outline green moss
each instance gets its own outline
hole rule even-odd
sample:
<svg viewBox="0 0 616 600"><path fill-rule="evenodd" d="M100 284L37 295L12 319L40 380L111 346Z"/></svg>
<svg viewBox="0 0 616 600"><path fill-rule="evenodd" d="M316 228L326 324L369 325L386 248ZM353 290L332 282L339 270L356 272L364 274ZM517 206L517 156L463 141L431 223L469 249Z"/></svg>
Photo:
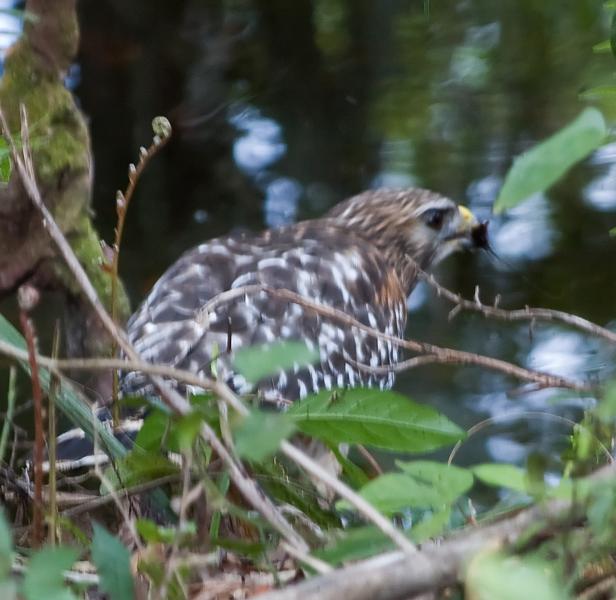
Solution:
<svg viewBox="0 0 616 600"><path fill-rule="evenodd" d="M55 66L51 66L29 46L27 33L11 48L5 62L5 68L0 85L0 104L15 139L19 140L20 124L20 104L26 106L33 160L37 173L37 182L47 205L72 247L104 305L110 310L111 298L111 276L102 266L104 259L98 236L90 219L89 206L91 189L90 176L91 161L89 135L85 121L59 76ZM78 34L74 14L69 12L64 18L57 15L53 25L66 29L66 39L59 60L68 61L74 50L73 46ZM58 258L53 265L59 280L71 294L81 296L81 291L74 278L62 260ZM122 321L129 316L129 303L121 283L118 287L117 313Z"/></svg>
<svg viewBox="0 0 616 600"><path fill-rule="evenodd" d="M5 70L0 87L0 101L9 125L15 136L20 130L19 106L23 103L27 110L34 163L36 167L40 185L53 184L59 173L76 170L89 169L89 138L87 128L83 118L79 112L69 91L64 88L63 82L56 77L40 70L37 59L22 39L12 48L6 61Z"/></svg>
<svg viewBox="0 0 616 600"><path fill-rule="evenodd" d="M68 239L77 257L84 268L89 279L96 290L101 301L107 310L111 312L111 276L103 267L105 260L97 234L88 218L83 216L78 230L73 232ZM58 260L57 269L57 275L71 293L80 296L80 288L73 276L63 261ZM120 322L124 322L130 314L129 302L123 287L120 282L117 295L118 309L117 313Z"/></svg>

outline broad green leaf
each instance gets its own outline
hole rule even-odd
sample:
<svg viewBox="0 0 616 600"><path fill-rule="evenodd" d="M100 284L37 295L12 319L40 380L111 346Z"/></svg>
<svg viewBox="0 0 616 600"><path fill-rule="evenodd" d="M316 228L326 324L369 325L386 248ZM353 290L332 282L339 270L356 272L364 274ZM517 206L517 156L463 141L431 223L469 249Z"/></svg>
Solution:
<svg viewBox="0 0 616 600"><path fill-rule="evenodd" d="M147 519L138 519L136 522L136 528L141 537L147 542L156 543L160 542L170 544L177 540L193 539L197 532L196 524L192 521L187 521L181 531L178 527L165 526L159 525L152 521Z"/></svg>
<svg viewBox="0 0 616 600"><path fill-rule="evenodd" d="M235 447L239 456L249 460L259 462L274 453L278 448L281 441L291 435L295 429L295 424L286 414L254 410L247 416L235 431Z"/></svg>
<svg viewBox="0 0 616 600"><path fill-rule="evenodd" d="M448 506L473 485L473 477L471 473L461 468L422 461L415 463L397 463L406 472L400 473L389 473L381 476L371 481L359 490L359 494L382 512L388 514L393 514L409 508L416 509L441 509ZM339 509L350 509L351 505L346 501L341 501L336 504Z"/></svg>
<svg viewBox="0 0 616 600"><path fill-rule="evenodd" d="M474 482L473 474L469 470L459 467L431 461L414 461L410 462L396 461L396 464L403 473L416 481L418 485L428 486L438 491L441 498L442 505L448 505L452 503L471 488Z"/></svg>
<svg viewBox="0 0 616 600"><path fill-rule="evenodd" d="M554 569L554 562L542 561L538 559L514 556L510 557L500 554L483 554L478 555L469 562L466 575L466 596L475 600L526 600L530 598L535 598L543 600L565 600L570 597Z"/></svg>
<svg viewBox="0 0 616 600"><path fill-rule="evenodd" d="M592 87L579 93L579 98L583 100L590 101L602 100L613 101L616 97L616 85L611 85L605 84Z"/></svg>
<svg viewBox="0 0 616 600"><path fill-rule="evenodd" d="M359 560L391 550L394 546L390 538L384 535L382 531L373 526L364 526L344 531L340 531L335 541L321 550L316 551L315 555L325 561L333 565L339 565L345 562Z"/></svg>
<svg viewBox="0 0 616 600"><path fill-rule="evenodd" d="M405 509L413 507L423 508L441 505L438 490L417 483L411 478L401 473L387 473L371 481L359 490L359 494L381 512L389 515L401 512ZM352 510L352 506L347 500L341 500L335 504L339 510Z"/></svg>
<svg viewBox="0 0 616 600"><path fill-rule="evenodd" d="M49 547L36 552L30 560L25 574L22 586L22 592L27 600L76 600L76 597L64 583L63 572L71 568L78 556L78 551L72 548L64 547Z"/></svg>
<svg viewBox="0 0 616 600"><path fill-rule="evenodd" d="M616 227L613 228L609 230L609 235L613 237L616 237Z"/></svg>
<svg viewBox="0 0 616 600"><path fill-rule="evenodd" d="M412 541L418 544L442 534L450 522L451 516L451 507L449 506L444 509L433 513L426 516L411 528L410 535Z"/></svg>
<svg viewBox="0 0 616 600"><path fill-rule="evenodd" d="M93 523L94 533L91 546L91 556L100 577L100 589L115 600L134 600L134 585L130 567L130 555L128 550L118 539L97 523Z"/></svg>
<svg viewBox="0 0 616 600"><path fill-rule="evenodd" d="M418 404L395 392L364 388L355 388L331 392L325 391L293 404L287 412L302 432L332 444L345 443L359 443L395 451L410 452L423 452L454 443L465 437L465 433L453 423L430 407Z"/></svg>
<svg viewBox="0 0 616 600"><path fill-rule="evenodd" d="M172 420L171 431L174 443L177 443L177 448L181 451L189 451L192 447L200 431L203 421L203 416L197 412L192 412L181 417L177 417ZM173 445L170 449L174 450Z"/></svg>
<svg viewBox="0 0 616 600"><path fill-rule="evenodd" d="M371 480L362 469L341 452L336 445L332 445L330 449L334 454L338 462L342 468L342 472L346 480L354 489L358 489L367 484Z"/></svg>
<svg viewBox="0 0 616 600"><path fill-rule="evenodd" d="M605 141L607 134L605 121L601 113L596 108L586 108L575 120L548 139L518 157L509 171L494 207L494 212L498 213L515 206L535 193L544 191L564 175L569 168L587 156Z"/></svg>
<svg viewBox="0 0 616 600"><path fill-rule="evenodd" d="M344 562L353 561L363 559L395 549L393 542L380 530L373 526L364 526L347 530L337 531L335 540L323 549L316 551L315 555L333 565L339 565ZM446 509L427 516L412 527L406 534L414 543L421 543L430 538L440 535L447 526L450 519L450 510Z"/></svg>
<svg viewBox="0 0 616 600"><path fill-rule="evenodd" d="M476 477L486 484L495 487L501 487L514 490L525 494L529 494L529 488L527 475L525 470L510 464L505 464L489 463L472 467L472 471Z"/></svg>
<svg viewBox="0 0 616 600"><path fill-rule="evenodd" d="M171 417L160 411L155 409L144 419L142 427L139 430L135 440L135 447L144 451L153 452L160 450L165 441L168 436L168 432L170 425Z"/></svg>
<svg viewBox="0 0 616 600"><path fill-rule="evenodd" d="M256 383L266 377L278 374L281 371L292 370L295 366L302 367L315 363L319 358L319 352L315 349L309 349L303 342L289 341L282 341L264 345L242 348L236 351L233 360L234 368L245 377L248 382Z"/></svg>
<svg viewBox="0 0 616 600"><path fill-rule="evenodd" d="M491 486L509 489L528 495L580 501L586 497L590 490L590 482L584 479L576 479L562 478L558 484L552 487L548 487L542 482L533 482L525 470L510 464L485 464L475 466L471 470L478 479Z"/></svg>
<svg viewBox="0 0 616 600"><path fill-rule="evenodd" d="M592 47L593 52L599 54L607 53L611 53L611 47L610 40L605 40L596 44Z"/></svg>

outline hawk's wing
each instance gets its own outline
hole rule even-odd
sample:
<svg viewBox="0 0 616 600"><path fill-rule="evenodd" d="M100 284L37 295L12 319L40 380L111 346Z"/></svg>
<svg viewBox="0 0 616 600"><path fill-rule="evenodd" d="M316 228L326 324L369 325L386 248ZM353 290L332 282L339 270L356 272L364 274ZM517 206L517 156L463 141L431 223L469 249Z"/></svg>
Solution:
<svg viewBox="0 0 616 600"><path fill-rule="evenodd" d="M161 278L128 324L129 339L144 359L210 376L212 359L216 360L216 372L240 393L250 389L243 377L233 371L227 350L284 340L302 341L319 351L320 361L313 366L295 369L259 383L258 387L265 397L274 400L299 398L317 390L360 385L387 387L393 385L393 375L375 375L358 368L353 362L374 366L388 365L399 360L397 347L338 321L324 317L301 305L276 297L264 290L253 290L226 301L210 302L224 291L258 285L293 291L311 301L341 310L365 324L392 335L402 336L406 318L405 298L392 268L383 262L379 254L369 243L326 221L322 220L266 232L260 235L220 238L201 245L183 255ZM151 391L146 377L138 372L123 376L123 394L137 394ZM211 309L204 311L209 302Z"/></svg>

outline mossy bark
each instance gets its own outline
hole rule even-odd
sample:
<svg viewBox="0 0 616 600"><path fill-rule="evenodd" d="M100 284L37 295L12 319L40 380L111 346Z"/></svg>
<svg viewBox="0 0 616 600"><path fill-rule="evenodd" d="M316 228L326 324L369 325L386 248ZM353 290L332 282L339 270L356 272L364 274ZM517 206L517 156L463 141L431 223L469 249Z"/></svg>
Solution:
<svg viewBox="0 0 616 600"><path fill-rule="evenodd" d="M0 103L13 135L19 141L20 121L20 105L24 105L28 114L29 132L38 186L45 201L95 286L102 301L109 307L111 295L110 274L101 267L105 260L98 236L91 220L92 161L88 128L70 92L65 88L63 79L77 51L79 36L75 0L28 0L26 10L31 16L26 22L23 34L8 53L0 86ZM43 228L40 216L25 193L17 174L13 173L11 180L0 192L0 296L11 293L26 280L41 288L59 290L65 294L71 307L68 334L73 353L91 355L105 353L109 347L107 337L102 335L75 281L58 255L54 244ZM118 313L124 318L128 315L128 301L120 287Z"/></svg>

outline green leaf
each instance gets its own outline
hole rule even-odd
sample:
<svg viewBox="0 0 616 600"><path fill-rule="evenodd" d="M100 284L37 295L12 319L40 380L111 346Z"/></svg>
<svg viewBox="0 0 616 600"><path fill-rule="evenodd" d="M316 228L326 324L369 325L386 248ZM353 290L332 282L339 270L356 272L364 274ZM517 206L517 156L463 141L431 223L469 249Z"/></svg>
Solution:
<svg viewBox="0 0 616 600"><path fill-rule="evenodd" d="M612 237L616 237L616 227L613 228L609 230L609 235Z"/></svg>
<svg viewBox="0 0 616 600"><path fill-rule="evenodd" d="M71 568L78 556L78 551L72 548L64 547L49 547L36 552L30 560L23 580L22 591L27 600L72 600L76 600L75 595L64 584L63 572Z"/></svg>
<svg viewBox="0 0 616 600"><path fill-rule="evenodd" d="M298 428L304 433L324 440L330 444L347 443L358 443L395 451L410 452L423 452L454 443L465 437L465 433L449 420L430 407L418 404L395 392L364 388L355 388L333 392L322 392L295 403L289 409L286 414L293 418Z"/></svg>
<svg viewBox="0 0 616 600"><path fill-rule="evenodd" d="M131 600L135 597L133 580L130 568L130 555L128 550L118 539L97 523L93 523L94 534L91 547L91 556L100 577L100 589L115 600Z"/></svg>
<svg viewBox="0 0 616 600"><path fill-rule="evenodd" d="M338 537L333 543L321 550L316 551L315 555L325 561L333 565L339 565L344 562L359 560L391 550L393 546L391 539L384 535L382 531L373 526L365 526L339 532Z"/></svg>
<svg viewBox="0 0 616 600"><path fill-rule="evenodd" d="M398 513L411 506L424 507L429 507L440 503L438 492L426 486L416 486L412 479L403 474L397 473L387 473L371 481L359 490L360 495L380 511L388 515ZM335 504L339 510L351 510L352 506L347 500L341 500Z"/></svg>
<svg viewBox="0 0 616 600"><path fill-rule="evenodd" d="M331 445L330 449L334 454L338 462L342 468L342 472L346 479L354 489L358 489L367 484L371 480L362 469L341 452L336 445Z"/></svg>
<svg viewBox="0 0 616 600"><path fill-rule="evenodd" d="M425 516L421 521L413 526L410 532L410 536L412 541L418 544L442 534L449 523L451 518L451 506L444 509Z"/></svg>
<svg viewBox="0 0 616 600"><path fill-rule="evenodd" d="M554 563L531 558L523 558L516 556L509 557L502 554L487 554L483 553L476 556L470 563L467 570L466 583L466 596L475 600L524 600L530 598L537 598L543 600L565 600L570 597L554 570Z"/></svg>
<svg viewBox="0 0 616 600"><path fill-rule="evenodd" d="M427 486L437 491L441 499L441 505L450 505L471 488L474 482L473 474L469 470L459 467L431 461L414 461L410 462L396 461L396 465L406 475L415 480L418 486Z"/></svg>
<svg viewBox="0 0 616 600"><path fill-rule="evenodd" d="M197 412L192 412L183 416L174 418L172 426L173 441L177 443L178 450L183 451L189 451L192 447L198 434L199 434L203 421L203 416Z"/></svg>
<svg viewBox="0 0 616 600"><path fill-rule="evenodd" d="M592 47L593 52L598 54L611 53L611 47L610 40L605 40L596 44Z"/></svg>
<svg viewBox="0 0 616 600"><path fill-rule="evenodd" d="M248 382L256 383L268 376L274 375L280 372L289 370L297 366L301 367L309 365L319 360L319 353L317 349L310 349L303 342L289 341L282 341L268 344L243 348L236 351L233 360L234 368L245 377Z"/></svg>
<svg viewBox="0 0 616 600"><path fill-rule="evenodd" d="M336 539L323 549L315 552L316 556L333 565L339 565L344 562L360 560L395 549L394 545L390 538L377 528L373 526L365 526L336 532ZM428 539L441 534L448 524L450 519L450 510L446 509L427 516L405 533L414 543L422 543Z"/></svg>
<svg viewBox="0 0 616 600"><path fill-rule="evenodd" d="M471 470L477 478L489 485L495 487L501 487L514 490L525 494L529 494L529 488L527 475L525 470L510 464L504 464L491 463L474 466Z"/></svg>
<svg viewBox="0 0 616 600"><path fill-rule="evenodd" d="M197 527L195 521L187 521L183 523L181 527L174 527L158 525L152 521L145 519L138 519L136 523L136 527L139 534L148 542L157 542L170 544L176 541L183 543L193 540L197 533Z"/></svg>
<svg viewBox="0 0 616 600"><path fill-rule="evenodd" d="M12 166L11 155L8 145L6 141L3 137L0 137L0 183L6 184L9 180L11 175L12 170Z"/></svg>
<svg viewBox="0 0 616 600"><path fill-rule="evenodd" d="M616 98L616 85L599 85L580 92L579 97L580 99L588 101L595 101L599 100L612 101Z"/></svg>
<svg viewBox="0 0 616 600"><path fill-rule="evenodd" d="M587 156L605 141L607 134L605 121L601 113L596 108L586 108L576 119L551 137L517 158L509 172L494 206L494 212L498 213L515 206L535 193L544 191L564 175L570 167Z"/></svg>
<svg viewBox="0 0 616 600"><path fill-rule="evenodd" d="M473 485L473 477L471 473L462 468L426 461L407 462L396 462L404 473L391 473L383 475L371 481L359 490L359 494L378 509L386 514L393 514L409 508L418 509L441 509L448 506ZM341 501L336 504L339 509L350 509L351 505L346 501Z"/></svg>
<svg viewBox="0 0 616 600"><path fill-rule="evenodd" d="M278 448L281 441L291 435L295 429L295 424L286 414L254 410L245 418L235 432L235 447L239 456L249 460L259 462L274 453Z"/></svg>

